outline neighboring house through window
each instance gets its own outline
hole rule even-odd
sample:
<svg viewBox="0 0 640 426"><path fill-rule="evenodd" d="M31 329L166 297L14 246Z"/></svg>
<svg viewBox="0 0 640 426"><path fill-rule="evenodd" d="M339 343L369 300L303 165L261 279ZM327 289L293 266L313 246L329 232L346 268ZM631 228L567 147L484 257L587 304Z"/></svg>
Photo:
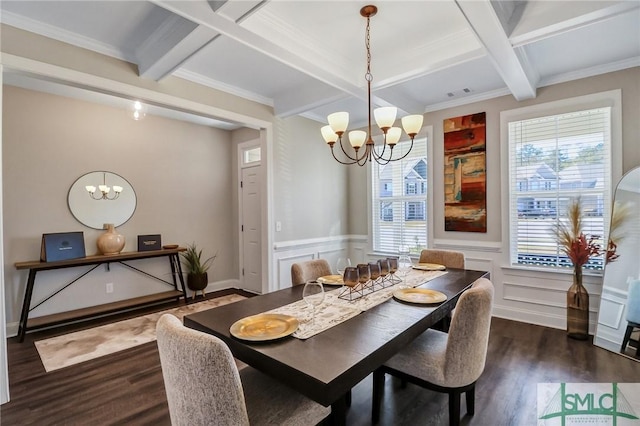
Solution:
<svg viewBox="0 0 640 426"><path fill-rule="evenodd" d="M543 105L501 113L503 138L507 139L506 147L508 192L507 211L509 222L507 239L509 244L510 264L515 265L529 265L547 267L571 267L571 262L562 250L552 229L560 221L566 221L568 202L575 197L580 197L584 217L583 230L586 234L599 236L600 244L604 244L606 227L609 223L613 166L620 159L613 159L612 145L621 141L612 141L612 134L620 134L618 130L612 132L612 127L618 122L619 90L562 101L560 107L555 104ZM593 257L585 268L600 270L604 267L603 257Z"/></svg>
<svg viewBox="0 0 640 426"><path fill-rule="evenodd" d="M404 245L410 247L411 251L416 254L426 247L427 241L427 211L426 207L427 187L427 150L426 139L415 140L413 148L407 157L401 160L391 162L385 165L372 164L372 219L373 250L384 252L397 252L399 246ZM411 142L401 142L394 149L395 155L405 152Z"/></svg>

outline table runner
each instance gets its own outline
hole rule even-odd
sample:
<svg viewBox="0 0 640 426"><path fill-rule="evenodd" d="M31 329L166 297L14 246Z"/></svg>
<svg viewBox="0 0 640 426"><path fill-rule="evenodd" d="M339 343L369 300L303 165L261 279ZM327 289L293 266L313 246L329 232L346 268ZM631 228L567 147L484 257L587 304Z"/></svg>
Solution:
<svg viewBox="0 0 640 426"><path fill-rule="evenodd" d="M325 297L323 303L315 309L315 319L312 318L313 309L302 299L293 303L265 312L272 314L274 313L288 315L298 318L300 327L293 333L293 337L303 340L311 337L345 321L392 298L393 292L405 286L415 287L445 274L447 271L427 271L411 270L403 282L385 288L352 301L345 300L338 297L343 288L327 291L325 286Z"/></svg>

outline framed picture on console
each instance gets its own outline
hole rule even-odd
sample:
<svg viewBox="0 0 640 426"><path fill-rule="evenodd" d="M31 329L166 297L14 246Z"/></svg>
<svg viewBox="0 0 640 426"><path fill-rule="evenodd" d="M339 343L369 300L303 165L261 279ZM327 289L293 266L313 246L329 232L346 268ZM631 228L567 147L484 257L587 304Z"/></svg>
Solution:
<svg viewBox="0 0 640 426"><path fill-rule="evenodd" d="M161 238L161 234L153 234L149 235L138 235L138 251L145 251L160 250L162 249Z"/></svg>
<svg viewBox="0 0 640 426"><path fill-rule="evenodd" d="M49 262L81 258L86 257L83 232L78 232L54 233L42 234L40 261L44 262Z"/></svg>

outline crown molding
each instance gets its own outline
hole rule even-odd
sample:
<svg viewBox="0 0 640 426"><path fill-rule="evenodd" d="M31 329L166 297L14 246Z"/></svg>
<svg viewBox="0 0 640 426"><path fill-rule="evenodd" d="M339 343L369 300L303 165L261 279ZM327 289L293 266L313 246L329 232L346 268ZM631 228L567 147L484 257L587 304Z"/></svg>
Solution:
<svg viewBox="0 0 640 426"><path fill-rule="evenodd" d="M635 57L606 64L603 64L575 71L559 74L541 79L538 87L542 87L595 76L640 66L640 56Z"/></svg>
<svg viewBox="0 0 640 426"><path fill-rule="evenodd" d="M507 88L502 88L494 90L480 93L475 93L466 97L454 100L437 103L426 106L424 112L426 113L460 106L473 103L487 100L511 94L510 90Z"/></svg>
<svg viewBox="0 0 640 426"><path fill-rule="evenodd" d="M111 45L103 43L91 38L85 37L52 25L46 24L11 12L3 11L0 14L0 22L27 31L66 43L75 46L93 51L128 62L135 63L135 55L130 52L124 52Z"/></svg>
<svg viewBox="0 0 640 426"><path fill-rule="evenodd" d="M236 96L268 106L273 107L274 103L273 99L256 94L256 93L241 89L235 86L232 86L204 76L200 74L181 68L172 73L172 75L198 84L228 93L232 95Z"/></svg>

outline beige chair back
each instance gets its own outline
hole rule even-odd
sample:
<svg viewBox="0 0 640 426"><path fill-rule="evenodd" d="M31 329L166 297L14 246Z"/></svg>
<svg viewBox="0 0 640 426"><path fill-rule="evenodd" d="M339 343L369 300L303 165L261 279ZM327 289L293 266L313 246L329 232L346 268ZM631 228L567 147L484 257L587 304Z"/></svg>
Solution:
<svg viewBox="0 0 640 426"><path fill-rule="evenodd" d="M443 265L448 268L465 269L465 264L464 253L458 251L446 250L424 249L421 253L419 261L421 263L433 263Z"/></svg>
<svg viewBox="0 0 640 426"><path fill-rule="evenodd" d="M179 319L169 314L164 314L159 320L156 327L157 341L172 425L205 425L209 424L232 425L249 425L244 396L240 377L232 355L226 344L216 337L184 327Z"/></svg>
<svg viewBox="0 0 640 426"><path fill-rule="evenodd" d="M492 305L494 290L493 284L487 279L481 278L474 283L472 288L464 292L460 297L450 326L445 357L444 372L446 387L460 387L475 382L483 372L485 365L491 319Z"/></svg>
<svg viewBox="0 0 640 426"><path fill-rule="evenodd" d="M315 280L320 277L332 274L331 268L325 258L297 263L294 263L291 267L291 278L292 286L300 285L310 281Z"/></svg>

